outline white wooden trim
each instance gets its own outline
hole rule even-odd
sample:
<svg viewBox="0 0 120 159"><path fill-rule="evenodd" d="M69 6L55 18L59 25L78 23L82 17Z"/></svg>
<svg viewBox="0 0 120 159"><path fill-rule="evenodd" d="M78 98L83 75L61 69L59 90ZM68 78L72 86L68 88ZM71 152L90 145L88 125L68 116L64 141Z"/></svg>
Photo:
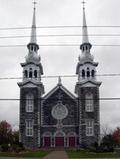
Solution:
<svg viewBox="0 0 120 159"><path fill-rule="evenodd" d="M55 87L48 93L43 97L45 100L49 98L53 93L59 89L59 88L63 90L63 92L64 92L70 97L74 100L76 101L76 96L75 96L70 92L62 85L58 85Z"/></svg>

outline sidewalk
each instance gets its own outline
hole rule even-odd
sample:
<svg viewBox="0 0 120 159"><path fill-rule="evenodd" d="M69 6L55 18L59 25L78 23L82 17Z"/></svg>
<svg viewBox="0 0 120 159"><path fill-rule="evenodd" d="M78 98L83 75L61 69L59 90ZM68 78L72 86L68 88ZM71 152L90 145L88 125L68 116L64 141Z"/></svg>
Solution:
<svg viewBox="0 0 120 159"><path fill-rule="evenodd" d="M52 152L42 159L69 159L65 151L54 151Z"/></svg>

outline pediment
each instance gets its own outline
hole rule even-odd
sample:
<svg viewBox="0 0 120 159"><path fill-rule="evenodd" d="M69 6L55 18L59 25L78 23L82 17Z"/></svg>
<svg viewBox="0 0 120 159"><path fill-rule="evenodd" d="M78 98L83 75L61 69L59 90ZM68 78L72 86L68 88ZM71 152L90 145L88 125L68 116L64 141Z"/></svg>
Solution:
<svg viewBox="0 0 120 159"><path fill-rule="evenodd" d="M18 85L20 87L36 87L37 85L37 87L44 84L41 83L43 82L36 82L29 80L24 82L19 82Z"/></svg>
<svg viewBox="0 0 120 159"><path fill-rule="evenodd" d="M99 87L101 84L101 82L95 81L90 81L92 80L88 81L81 82L79 83L78 81L78 85L81 85L81 87L97 87L95 86Z"/></svg>
<svg viewBox="0 0 120 159"><path fill-rule="evenodd" d="M48 98L52 98L52 97L55 93L57 96L58 92L58 91L62 92L59 94L67 94L65 95L74 100L76 100L76 96L75 96L68 90L62 85L58 85L55 87L43 97L46 101Z"/></svg>

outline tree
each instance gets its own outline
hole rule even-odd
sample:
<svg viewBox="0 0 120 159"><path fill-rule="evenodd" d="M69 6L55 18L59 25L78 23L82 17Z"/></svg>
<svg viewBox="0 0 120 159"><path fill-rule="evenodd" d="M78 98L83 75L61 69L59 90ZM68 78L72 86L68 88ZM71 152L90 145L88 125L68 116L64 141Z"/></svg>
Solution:
<svg viewBox="0 0 120 159"><path fill-rule="evenodd" d="M112 134L108 134L103 137L99 148L100 152L113 152L114 150L114 139Z"/></svg>
<svg viewBox="0 0 120 159"><path fill-rule="evenodd" d="M8 144L11 143L12 137L12 129L11 125L7 122L5 121L1 121L0 124L0 145L4 144Z"/></svg>
<svg viewBox="0 0 120 159"><path fill-rule="evenodd" d="M19 144L19 131L13 131L12 134L12 144Z"/></svg>
<svg viewBox="0 0 120 159"><path fill-rule="evenodd" d="M119 127L113 132L112 136L113 134L114 142L115 147L116 146L120 146L120 128Z"/></svg>
<svg viewBox="0 0 120 159"><path fill-rule="evenodd" d="M114 133L113 132L113 131L109 126L108 124L103 124L102 126L101 124L101 129L102 137L106 136L106 135Z"/></svg>

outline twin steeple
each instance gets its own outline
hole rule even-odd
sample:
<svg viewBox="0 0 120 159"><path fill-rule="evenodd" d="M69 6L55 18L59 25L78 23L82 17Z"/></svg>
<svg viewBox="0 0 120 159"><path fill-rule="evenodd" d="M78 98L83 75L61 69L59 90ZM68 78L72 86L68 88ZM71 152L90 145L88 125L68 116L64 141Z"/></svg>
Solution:
<svg viewBox="0 0 120 159"><path fill-rule="evenodd" d="M78 74L80 78L81 74L79 67L80 69L82 64L83 65L86 66L86 70L87 72L91 69L92 69L91 71L93 72L94 70L94 73L92 73L92 79L93 77L94 79L95 73L95 68L92 67L92 66L96 67L98 64L93 61L93 57L90 52L92 46L89 41L88 34L88 30L86 21L85 8L84 6L83 7L83 18L82 35L82 45L81 43L80 48L82 52L82 53L79 57L79 61L77 67L76 74ZM36 8L35 6L36 2L34 1L33 13L33 17L31 30L31 34L30 41L27 46L29 51L28 55L26 57L26 63L29 64L31 63L37 65L35 66L39 66L40 71L39 73L40 77L43 73L43 71L42 66L40 61L40 57L37 52L38 52L39 48L39 45L37 43L36 26ZM91 66L87 67L86 63L87 65L88 62L90 65ZM83 6L84 4L86 2L83 1ZM83 75L84 77L84 72Z"/></svg>

